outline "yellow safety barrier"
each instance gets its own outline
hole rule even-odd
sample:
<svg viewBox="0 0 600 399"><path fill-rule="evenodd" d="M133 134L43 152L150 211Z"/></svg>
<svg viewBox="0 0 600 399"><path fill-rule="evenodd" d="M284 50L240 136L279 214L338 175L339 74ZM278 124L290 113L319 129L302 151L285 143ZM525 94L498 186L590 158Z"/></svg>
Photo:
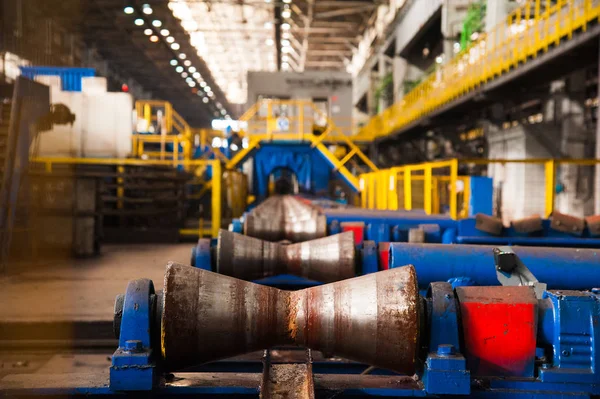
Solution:
<svg viewBox="0 0 600 399"><path fill-rule="evenodd" d="M439 214L441 210L441 198L447 197L450 216L455 219L459 216L458 207L457 180L465 180L463 176L458 176L458 160L453 160L401 166L360 175L361 201L361 207L371 209L397 210L402 209L407 210L422 209L428 214ZM442 195L442 191L448 189L447 195ZM463 201L468 205L468 197Z"/></svg>
<svg viewBox="0 0 600 399"><path fill-rule="evenodd" d="M390 134L425 116L436 109L475 89L479 86L508 72L520 64L526 63L548 49L570 39L576 30L586 30L588 24L600 17L600 0L526 0L503 21L486 34L481 34L478 39L448 62L440 66L402 99L371 119L369 123L359 132L359 136L366 139L372 139Z"/></svg>
<svg viewBox="0 0 600 399"><path fill-rule="evenodd" d="M427 214L439 214L447 206L449 215L454 219L468 216L469 201L471 196L470 176L462 176L458 174L459 169L479 169L473 176L490 176L493 180L495 202L502 206L503 195L509 200L511 208L520 208L512 211L519 214L513 215L506 209L497 209L497 213L505 215L508 220L538 214L549 217L556 208L556 200L563 193L557 193L557 187L561 186L558 176L560 171L566 168L583 167L591 168L587 173L593 176L592 166L600 166L600 159L532 159L516 160L494 159L476 159L466 160L450 159L452 160L401 166L360 175L361 207L370 209L405 210L423 209Z"/></svg>
<svg viewBox="0 0 600 399"><path fill-rule="evenodd" d="M200 237L209 235L214 238L218 237L218 233L221 226L221 194L221 180L222 176L221 169L221 163L217 160L183 160L179 159L169 160L156 160L101 158L80 158L58 157L38 157L29 159L32 165L38 164L43 166L46 173L52 173L55 165L114 165L122 171L124 166L172 166L177 167L181 166L199 169L200 168L212 168L212 177L208 184L211 191L211 226L205 229L201 220L198 229L181 229L179 234L186 235L196 235ZM118 189L117 195L123 197L123 191Z"/></svg>
<svg viewBox="0 0 600 399"><path fill-rule="evenodd" d="M224 132L211 129L194 129L175 111L169 102L158 100L138 100L135 105L138 121L143 120L148 132L153 131L157 134L132 134L132 142L133 156L137 158L146 157L150 159L157 159L162 160L182 158L191 161L193 148L197 146L204 148L210 145L214 137L224 137ZM145 151L145 143L160 143L160 150L149 152ZM173 152L166 151L166 144L172 144ZM178 154L180 145L182 149L182 154Z"/></svg>

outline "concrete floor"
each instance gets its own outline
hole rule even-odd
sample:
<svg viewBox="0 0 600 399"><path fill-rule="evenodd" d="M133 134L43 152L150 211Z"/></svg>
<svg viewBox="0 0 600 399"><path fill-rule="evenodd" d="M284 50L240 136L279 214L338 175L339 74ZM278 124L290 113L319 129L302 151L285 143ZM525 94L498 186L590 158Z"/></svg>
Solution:
<svg viewBox="0 0 600 399"><path fill-rule="evenodd" d="M62 321L71 322L112 321L115 295L125 292L127 281L138 278L149 278L153 280L157 289L162 289L165 266L169 260L189 264L192 243L166 245L135 245L119 246L111 245L103 246L101 256L93 259L71 259L60 261L46 261L20 268L12 265L10 274L0 277L0 322L5 323L57 322Z"/></svg>

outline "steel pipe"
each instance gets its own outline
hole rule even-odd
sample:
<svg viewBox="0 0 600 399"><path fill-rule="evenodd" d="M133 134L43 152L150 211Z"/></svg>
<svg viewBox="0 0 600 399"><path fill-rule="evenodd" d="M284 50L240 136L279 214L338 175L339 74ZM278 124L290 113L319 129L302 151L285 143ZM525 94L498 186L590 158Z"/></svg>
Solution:
<svg viewBox="0 0 600 399"><path fill-rule="evenodd" d="M178 370L200 364L280 345L296 345L410 375L414 374L419 334L419 303L416 275L412 267L398 268L297 291L284 291L195 268L172 263L167 266L164 289L161 339L162 357L167 370Z"/></svg>
<svg viewBox="0 0 600 399"><path fill-rule="evenodd" d="M499 285L496 273L493 250L497 246L483 245L458 245L390 243L390 267L398 267L410 264L414 266L419 280L419 286L424 289L432 282L445 281L457 277L467 277L477 285L488 286ZM583 290L595 287L600 287L600 250L594 249L562 248L532 247L513 247L515 253L540 282L546 283L550 289L560 289Z"/></svg>

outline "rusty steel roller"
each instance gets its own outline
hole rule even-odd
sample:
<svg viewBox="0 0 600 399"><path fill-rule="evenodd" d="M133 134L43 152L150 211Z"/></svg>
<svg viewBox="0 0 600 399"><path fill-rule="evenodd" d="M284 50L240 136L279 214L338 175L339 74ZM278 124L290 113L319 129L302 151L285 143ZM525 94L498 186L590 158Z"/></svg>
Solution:
<svg viewBox="0 0 600 399"><path fill-rule="evenodd" d="M356 276L356 252L353 233L347 232L314 240L293 244L274 243L220 229L216 253L216 272L245 280L253 280L281 274L290 274L326 283L350 278Z"/></svg>
<svg viewBox="0 0 600 399"><path fill-rule="evenodd" d="M196 268L170 263L165 273L161 339L163 361L168 372L276 346L296 345L406 374L414 374L418 344L419 306L416 274L412 266L393 269L297 291L284 291Z"/></svg>
<svg viewBox="0 0 600 399"><path fill-rule="evenodd" d="M262 217L258 217L252 214L246 215L243 226L243 230L245 235L270 241L275 241L288 240L294 242L299 242L318 238L325 237L327 232L327 225L326 216L315 213L309 218L302 220L289 220L275 216L271 218Z"/></svg>
<svg viewBox="0 0 600 399"><path fill-rule="evenodd" d="M313 206L306 204L292 196L275 196L269 198L259 205L251 212L244 217L243 230L245 235L271 241L276 241L287 240L294 242L300 242L318 238L325 237L327 233L327 223L326 216L322 214Z"/></svg>

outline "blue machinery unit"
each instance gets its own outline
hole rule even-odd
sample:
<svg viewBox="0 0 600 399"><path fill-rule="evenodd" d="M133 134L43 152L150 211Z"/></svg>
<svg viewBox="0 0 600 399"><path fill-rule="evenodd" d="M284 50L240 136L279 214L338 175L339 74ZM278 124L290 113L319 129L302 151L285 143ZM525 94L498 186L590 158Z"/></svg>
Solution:
<svg viewBox="0 0 600 399"><path fill-rule="evenodd" d="M600 298L596 291L548 291L527 268L525 262L507 247L494 250L496 266L490 267L501 287L457 287L445 282L432 283L423 297L416 290L418 274L412 267L402 267L298 291L281 291L195 268L174 264L167 265L164 291L155 291L152 281L143 279L130 282L124 295L118 297L115 306L115 324L120 344L113 356L109 374L63 376L55 381L32 376L20 380L18 386L0 387L0 395L17 396L53 395L58 396L137 394L176 396L320 397L372 396L385 397L446 397L468 395L481 398L589 398L600 394L600 358L595 354L600 339ZM254 360L257 367L248 372L220 372L218 359L274 347L280 348ZM309 347L300 358L282 360L280 353L288 345ZM351 362L326 357L335 355L355 360ZM196 371L188 371L196 363Z"/></svg>

